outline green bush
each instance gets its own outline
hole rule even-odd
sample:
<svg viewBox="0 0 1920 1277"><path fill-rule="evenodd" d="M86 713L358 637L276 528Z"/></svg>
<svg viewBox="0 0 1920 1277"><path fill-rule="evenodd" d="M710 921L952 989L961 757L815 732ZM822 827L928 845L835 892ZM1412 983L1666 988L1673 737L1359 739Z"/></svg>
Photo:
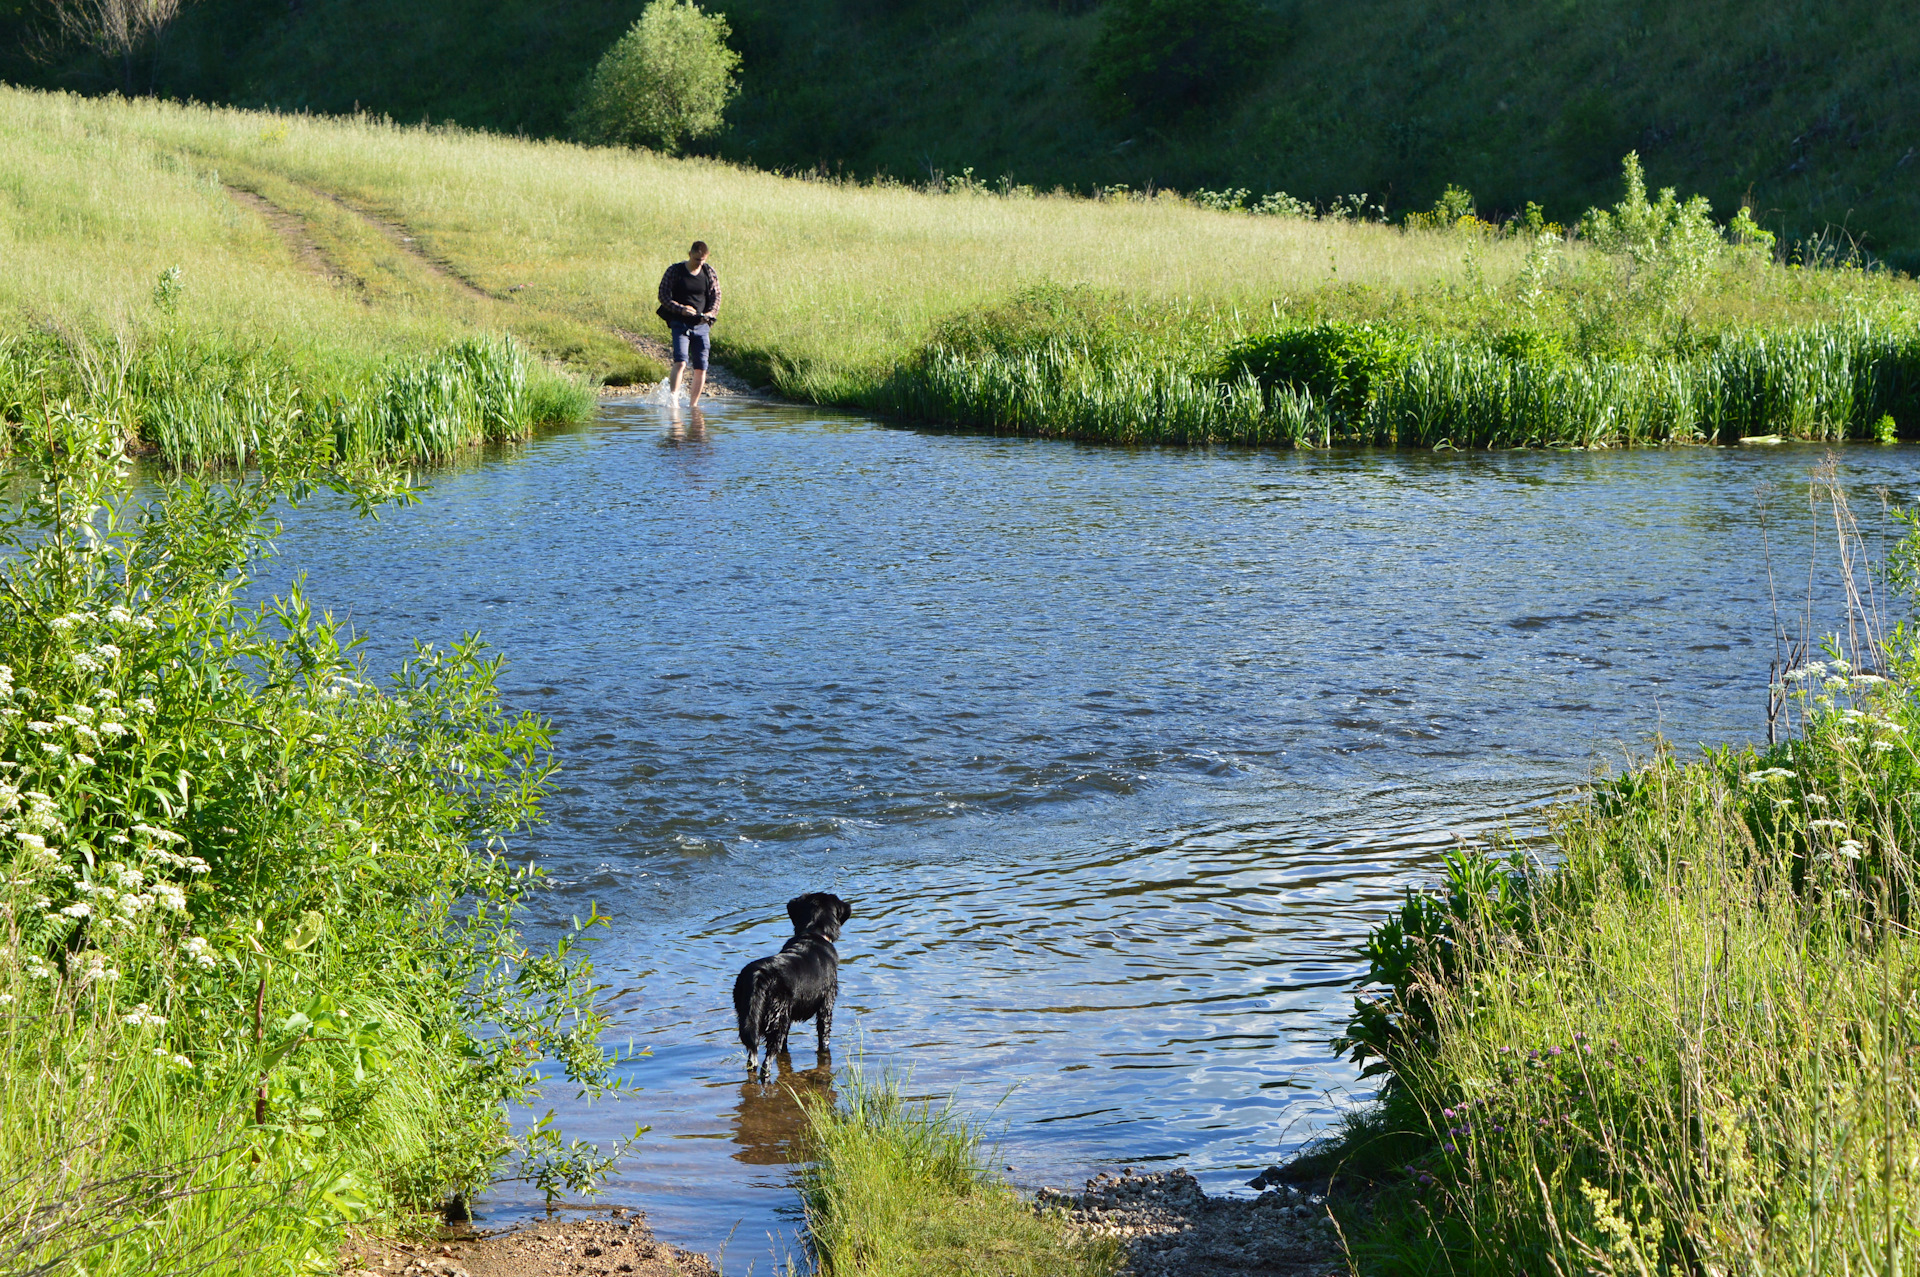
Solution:
<svg viewBox="0 0 1920 1277"><path fill-rule="evenodd" d="M582 106L575 119L575 134L585 141L603 144L647 145L676 154L688 141L711 136L721 129L725 108L737 92L738 55L726 43L731 31L723 14L707 14L691 0L653 0L625 35L604 55L588 81Z"/></svg>
<svg viewBox="0 0 1920 1277"><path fill-rule="evenodd" d="M544 723L503 710L494 687L499 663L476 639L417 649L384 689L373 685L342 624L316 614L298 588L261 606L242 602L274 532L274 508L324 485L365 508L405 494L392 477L331 469L329 447L287 410L262 409L251 477L163 484L143 498L131 491L122 458L124 422L56 405L33 437L32 469L0 514L0 1173L0 1263L10 1271L83 1271L96 1276L202 1271L273 1274L330 1269L342 1229L353 1222L394 1224L489 1182L503 1156L538 1183L581 1185L602 1162L542 1130L515 1140L503 1106L530 1098L542 1057L594 1090L608 1079L589 973L570 944L531 953L515 933L515 906L538 879L505 859L506 839L535 816L551 770Z"/></svg>
<svg viewBox="0 0 1920 1277"><path fill-rule="evenodd" d="M1088 76L1096 95L1114 116L1137 115L1170 123L1196 109L1215 104L1245 85L1280 46L1284 32L1280 17L1251 0L1117 0L1105 7L1101 31L1092 48Z"/></svg>
<svg viewBox="0 0 1920 1277"><path fill-rule="evenodd" d="M1242 340L1229 348L1223 358L1222 379L1230 382L1251 374L1267 390L1283 386L1310 393L1314 399L1339 417L1356 421L1365 411L1378 385L1403 367L1415 346L1409 335L1394 328L1329 320L1310 327L1294 328Z"/></svg>

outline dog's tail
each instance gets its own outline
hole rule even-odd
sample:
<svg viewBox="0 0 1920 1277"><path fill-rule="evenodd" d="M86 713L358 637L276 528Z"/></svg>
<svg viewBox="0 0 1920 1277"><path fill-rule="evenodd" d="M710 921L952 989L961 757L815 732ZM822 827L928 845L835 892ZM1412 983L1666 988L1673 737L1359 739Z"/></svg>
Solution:
<svg viewBox="0 0 1920 1277"><path fill-rule="evenodd" d="M735 1000L738 1030L742 1042L751 1060L757 1056L765 1031L766 1010L770 979L766 972L755 972L749 975L743 973L743 980L748 986L743 999L740 995L741 991L737 988Z"/></svg>

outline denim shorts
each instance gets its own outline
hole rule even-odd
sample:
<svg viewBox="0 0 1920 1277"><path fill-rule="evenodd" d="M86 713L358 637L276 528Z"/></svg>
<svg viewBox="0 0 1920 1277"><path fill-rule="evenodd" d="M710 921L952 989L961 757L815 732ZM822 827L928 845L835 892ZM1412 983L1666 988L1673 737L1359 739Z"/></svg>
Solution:
<svg viewBox="0 0 1920 1277"><path fill-rule="evenodd" d="M673 363L689 363L693 369L707 371L709 361L710 325L705 322L695 325L670 320L669 325L673 338Z"/></svg>

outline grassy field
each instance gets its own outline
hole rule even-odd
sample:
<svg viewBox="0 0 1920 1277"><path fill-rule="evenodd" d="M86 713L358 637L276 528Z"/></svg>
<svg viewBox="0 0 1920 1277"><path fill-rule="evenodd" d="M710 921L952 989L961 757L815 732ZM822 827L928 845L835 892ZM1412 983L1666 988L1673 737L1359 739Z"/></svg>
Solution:
<svg viewBox="0 0 1920 1277"><path fill-rule="evenodd" d="M1748 200L1766 225L1790 238L1848 233L1912 271L1920 257L1920 188L1911 179L1916 133L1915 31L1896 6L1783 0L1760 7L1716 0L1650 8L1639 0L1597 0L1567 10L1511 2L1466 8L1433 0L1378 0L1339 8L1267 0L1251 7L1270 37L1252 69L1186 110L1114 110L1093 85L1102 34L1142 7L1123 0L827 1L729 0L723 4L744 61L743 92L715 154L761 167L925 179L967 170L1039 186L1246 187L1324 201L1363 191L1386 199L1395 214L1429 205L1450 182L1472 188L1485 208L1515 214L1531 199L1565 222L1608 195L1619 155L1638 148L1658 182L1706 192L1724 216ZM201 0L187 9L154 58L137 58L138 85L175 98L338 114L362 108L407 122L450 121L507 134L562 136L588 70L643 7L643 0L426 0L400 8L370 0L264 6L251 0ZM104 92L125 82L80 54L44 66L26 55L36 0L0 0L0 79Z"/></svg>
<svg viewBox="0 0 1920 1277"><path fill-rule="evenodd" d="M1449 213L1416 230L1342 217L1270 216L1205 208L1178 197L1079 199L953 185L935 190L794 180L717 163L437 129L0 90L5 182L21 195L0 214L16 270L0 283L0 308L13 325L9 419L24 420L50 367L59 391L95 397L127 385L129 432L188 461L244 452L250 426L230 408L231 388L287 393L344 448L439 457L464 441L522 436L540 421L578 418L587 403L553 368L592 381L649 381L664 371L626 336L664 331L651 313L657 272L696 235L713 243L727 293L717 352L736 369L790 397L977 427L1128 442L1397 443L1425 446L1606 445L1770 435L1869 438L1920 431L1914 287L1882 272L1778 265L1754 248L1685 240L1611 250L1542 226L1498 226ZM1319 330L1362 334L1365 369L1334 339L1309 367L1242 355Z"/></svg>

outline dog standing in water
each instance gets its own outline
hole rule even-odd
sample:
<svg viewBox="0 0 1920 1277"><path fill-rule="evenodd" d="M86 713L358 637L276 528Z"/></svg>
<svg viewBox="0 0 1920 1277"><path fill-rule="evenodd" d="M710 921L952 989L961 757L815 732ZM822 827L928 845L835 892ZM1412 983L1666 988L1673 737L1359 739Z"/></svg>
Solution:
<svg viewBox="0 0 1920 1277"><path fill-rule="evenodd" d="M753 960L737 975L733 991L739 1035L748 1055L749 1072L766 1073L775 1055L787 1054L789 1030L794 1022L816 1019L818 1053L827 1053L838 982L837 942L841 925L852 915L851 904L830 893L811 893L789 900L786 910L794 925L794 935L778 954Z"/></svg>

